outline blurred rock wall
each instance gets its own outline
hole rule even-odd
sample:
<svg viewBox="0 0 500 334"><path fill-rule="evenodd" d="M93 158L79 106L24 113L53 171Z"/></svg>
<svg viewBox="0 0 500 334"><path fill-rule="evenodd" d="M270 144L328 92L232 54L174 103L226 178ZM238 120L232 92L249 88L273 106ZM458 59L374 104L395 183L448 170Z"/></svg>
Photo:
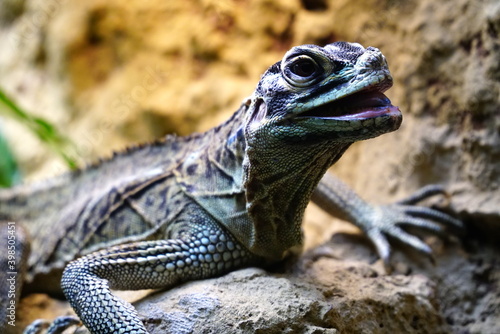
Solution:
<svg viewBox="0 0 500 334"><path fill-rule="evenodd" d="M453 207L466 216L498 226L500 206L500 3L496 0L473 1L459 0L449 1L301 0L256 0L142 1L95 0L81 1L51 0L3 0L0 5L0 86L23 107L54 122L76 142L78 159L88 161L134 142L146 141L173 132L181 134L204 130L226 119L252 91L262 72L281 57L293 45L307 43L323 44L339 40L355 41L380 48L388 59L396 84L388 94L395 105L399 105L405 116L404 123L399 131L376 139L354 145L335 168L338 173L368 199L390 199L399 197L431 182L445 183L453 193ZM19 159L27 181L61 173L65 167L17 123L2 118L3 128Z"/></svg>

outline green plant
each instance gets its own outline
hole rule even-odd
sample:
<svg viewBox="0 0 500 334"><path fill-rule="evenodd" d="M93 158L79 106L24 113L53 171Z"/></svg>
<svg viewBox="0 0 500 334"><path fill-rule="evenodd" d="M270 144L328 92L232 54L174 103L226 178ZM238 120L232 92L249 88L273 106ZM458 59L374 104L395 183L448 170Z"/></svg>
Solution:
<svg viewBox="0 0 500 334"><path fill-rule="evenodd" d="M74 150L74 144L66 137L60 133L54 125L42 118L31 115L23 110L0 89L0 112L6 116L15 119L25 126L54 152L64 160L70 169L75 169L77 166L77 162L72 156L70 152ZM5 140L0 133L0 186L9 186L16 183L19 178L19 174L15 160L11 153Z"/></svg>
<svg viewBox="0 0 500 334"><path fill-rule="evenodd" d="M0 132L0 187L10 187L20 182L20 174L18 169L17 164L9 148L5 139Z"/></svg>

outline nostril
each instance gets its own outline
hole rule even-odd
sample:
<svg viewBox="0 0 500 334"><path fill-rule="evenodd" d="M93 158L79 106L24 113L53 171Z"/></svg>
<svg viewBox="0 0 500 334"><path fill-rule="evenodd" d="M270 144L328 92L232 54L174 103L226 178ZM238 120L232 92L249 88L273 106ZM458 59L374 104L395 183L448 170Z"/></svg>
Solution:
<svg viewBox="0 0 500 334"><path fill-rule="evenodd" d="M387 68L387 63L384 56L382 54L377 48L372 47L368 47L366 52L360 56L356 64L361 72L363 69L366 73L366 70L378 70L382 69Z"/></svg>

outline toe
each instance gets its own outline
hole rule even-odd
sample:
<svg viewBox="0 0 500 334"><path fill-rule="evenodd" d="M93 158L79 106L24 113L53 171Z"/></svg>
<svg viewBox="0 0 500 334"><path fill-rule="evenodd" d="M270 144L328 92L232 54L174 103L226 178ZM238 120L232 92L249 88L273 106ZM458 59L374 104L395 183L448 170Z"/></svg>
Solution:
<svg viewBox="0 0 500 334"><path fill-rule="evenodd" d="M437 210L425 207L411 206L405 206L403 211L407 214L421 218L430 219L443 224L460 230L464 228L463 223L459 220L447 214Z"/></svg>
<svg viewBox="0 0 500 334"><path fill-rule="evenodd" d="M395 203L398 204L406 204L408 205L415 204L423 200L436 195L445 195L447 194L445 188L441 185L428 185L421 188L414 193L408 197L404 199L397 202Z"/></svg>
<svg viewBox="0 0 500 334"><path fill-rule="evenodd" d="M384 266L387 268L389 267L390 249L390 245L387 239L380 230L376 229L372 229L368 231L367 230L367 235L371 241L374 245L379 256L382 260L384 262Z"/></svg>

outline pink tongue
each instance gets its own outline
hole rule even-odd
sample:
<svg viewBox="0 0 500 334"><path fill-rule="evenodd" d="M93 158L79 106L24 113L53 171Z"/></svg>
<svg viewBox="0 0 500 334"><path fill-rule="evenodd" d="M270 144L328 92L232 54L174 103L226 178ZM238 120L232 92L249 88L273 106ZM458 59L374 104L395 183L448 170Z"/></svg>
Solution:
<svg viewBox="0 0 500 334"><path fill-rule="evenodd" d="M352 114L348 114L341 116L331 117L332 119L343 120L366 119L377 117L386 114L386 115L395 114L399 114L401 113L398 107L391 105L387 105L389 106L375 107L365 109L361 109L357 112Z"/></svg>
<svg viewBox="0 0 500 334"><path fill-rule="evenodd" d="M338 103L347 104L354 109L357 108L370 108L387 106L391 105L391 101L381 92L367 92L365 93L360 93L349 96L339 101Z"/></svg>

